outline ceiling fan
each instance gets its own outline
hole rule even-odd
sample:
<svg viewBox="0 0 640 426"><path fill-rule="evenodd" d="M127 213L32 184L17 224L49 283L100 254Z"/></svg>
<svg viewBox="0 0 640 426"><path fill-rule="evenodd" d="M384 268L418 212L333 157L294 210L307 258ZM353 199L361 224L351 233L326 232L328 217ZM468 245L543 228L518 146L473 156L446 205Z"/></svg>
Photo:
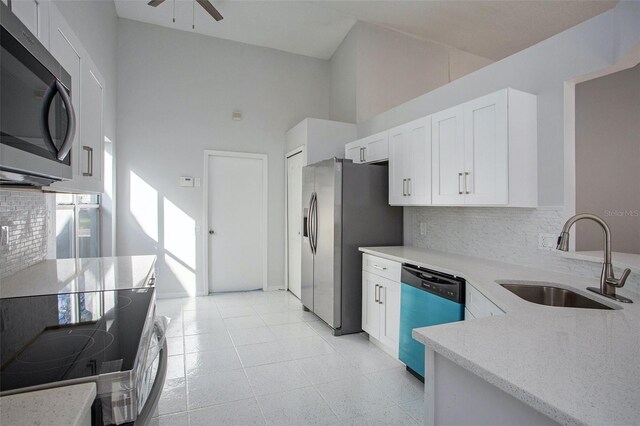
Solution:
<svg viewBox="0 0 640 426"><path fill-rule="evenodd" d="M211 4L209 0L195 0L199 5L217 21L223 20L223 17L215 7ZM149 7L150 6L156 7L164 2L166 0L152 0L148 2ZM175 22L175 17L174 20Z"/></svg>

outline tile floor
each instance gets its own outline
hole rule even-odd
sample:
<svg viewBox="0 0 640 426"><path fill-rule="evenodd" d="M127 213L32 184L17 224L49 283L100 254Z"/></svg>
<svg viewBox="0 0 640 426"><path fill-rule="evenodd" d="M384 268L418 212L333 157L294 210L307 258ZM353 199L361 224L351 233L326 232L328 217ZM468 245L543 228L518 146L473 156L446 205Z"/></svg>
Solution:
<svg viewBox="0 0 640 426"><path fill-rule="evenodd" d="M299 300L290 293L282 291L256 292L228 293L199 298L158 300L158 313L173 318L167 330L169 357L167 380L152 425L249 425L260 424L283 425L404 425L423 424L423 384L406 372L401 364L369 342L364 334L333 337L329 328L314 315L303 311Z"/></svg>

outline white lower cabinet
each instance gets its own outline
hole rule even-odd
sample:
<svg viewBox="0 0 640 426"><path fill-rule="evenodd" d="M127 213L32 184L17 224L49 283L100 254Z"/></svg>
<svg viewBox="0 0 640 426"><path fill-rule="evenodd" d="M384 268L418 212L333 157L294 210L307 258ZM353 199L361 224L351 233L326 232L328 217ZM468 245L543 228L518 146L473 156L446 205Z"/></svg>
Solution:
<svg viewBox="0 0 640 426"><path fill-rule="evenodd" d="M481 318L497 315L501 315L505 313L474 287L467 282L465 289L465 320Z"/></svg>
<svg viewBox="0 0 640 426"><path fill-rule="evenodd" d="M369 335L372 341L388 353L396 358L398 357L400 314L400 283L364 270L362 274L362 327Z"/></svg>

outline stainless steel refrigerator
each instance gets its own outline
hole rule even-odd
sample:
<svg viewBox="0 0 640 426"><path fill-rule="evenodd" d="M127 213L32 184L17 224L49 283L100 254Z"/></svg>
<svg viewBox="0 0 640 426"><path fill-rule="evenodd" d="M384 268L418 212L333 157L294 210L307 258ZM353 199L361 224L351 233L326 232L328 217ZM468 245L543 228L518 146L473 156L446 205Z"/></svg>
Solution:
<svg viewBox="0 0 640 426"><path fill-rule="evenodd" d="M303 167L302 184L302 208L303 230L302 259L302 302L306 310L312 311L332 328L335 335L361 332L362 284L362 256L357 248L366 246L402 245L402 208L388 206L388 167L384 165L360 165L348 160L334 158Z"/></svg>

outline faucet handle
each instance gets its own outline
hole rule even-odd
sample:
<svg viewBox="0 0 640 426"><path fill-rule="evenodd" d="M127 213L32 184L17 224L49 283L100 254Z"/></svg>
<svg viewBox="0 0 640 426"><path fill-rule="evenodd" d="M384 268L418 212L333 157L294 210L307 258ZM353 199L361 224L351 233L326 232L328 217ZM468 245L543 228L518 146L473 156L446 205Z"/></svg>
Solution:
<svg viewBox="0 0 640 426"><path fill-rule="evenodd" d="M624 286L627 279L631 272L629 268L626 268L623 272L620 278L616 279L617 278L611 278L607 279L607 284L617 288L620 288Z"/></svg>

